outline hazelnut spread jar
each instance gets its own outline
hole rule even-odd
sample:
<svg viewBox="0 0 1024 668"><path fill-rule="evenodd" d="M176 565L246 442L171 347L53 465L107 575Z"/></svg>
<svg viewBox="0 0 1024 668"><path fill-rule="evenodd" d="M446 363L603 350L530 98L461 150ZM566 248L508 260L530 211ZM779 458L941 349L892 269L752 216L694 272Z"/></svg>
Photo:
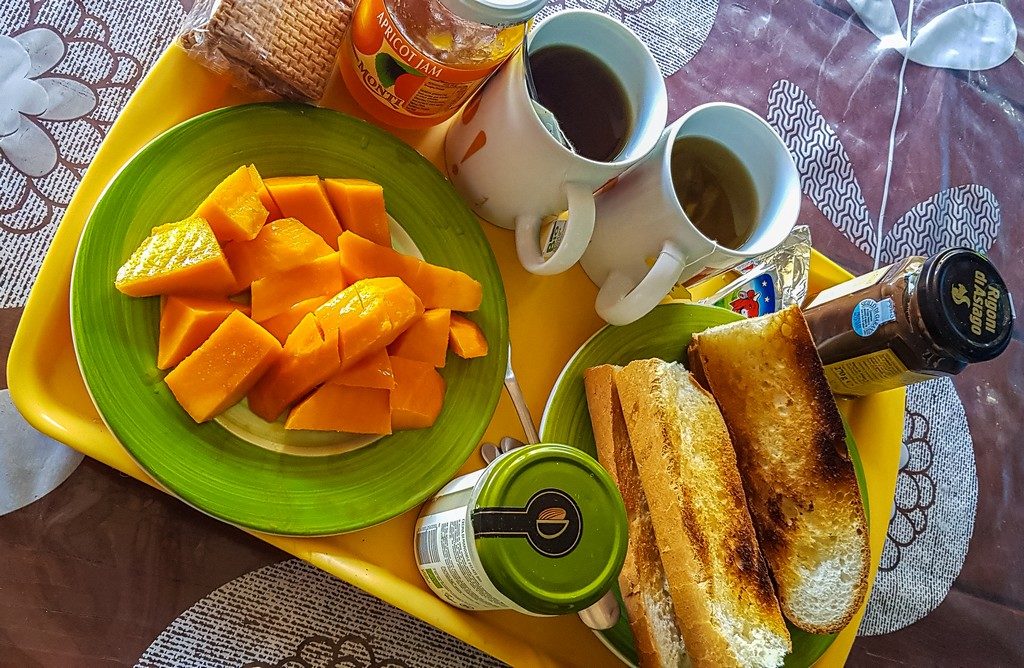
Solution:
<svg viewBox="0 0 1024 668"><path fill-rule="evenodd" d="M859 396L935 378L957 374L970 363L991 360L1008 346L1014 319L1013 306L1006 285L993 265L982 255L967 248L949 248L928 259L916 255L820 292L804 312L831 387L836 394Z"/></svg>

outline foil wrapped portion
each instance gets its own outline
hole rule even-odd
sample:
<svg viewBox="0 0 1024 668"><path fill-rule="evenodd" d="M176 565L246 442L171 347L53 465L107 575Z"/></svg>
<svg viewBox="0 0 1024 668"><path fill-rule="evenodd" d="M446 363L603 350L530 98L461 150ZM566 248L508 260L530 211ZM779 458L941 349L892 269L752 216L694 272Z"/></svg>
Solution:
<svg viewBox="0 0 1024 668"><path fill-rule="evenodd" d="M807 294L809 275L811 240L809 226L796 226L782 244L773 250L743 262L730 270L740 275L710 296L701 299L698 303L728 308L746 317L755 317L774 312L795 304L801 306Z"/></svg>

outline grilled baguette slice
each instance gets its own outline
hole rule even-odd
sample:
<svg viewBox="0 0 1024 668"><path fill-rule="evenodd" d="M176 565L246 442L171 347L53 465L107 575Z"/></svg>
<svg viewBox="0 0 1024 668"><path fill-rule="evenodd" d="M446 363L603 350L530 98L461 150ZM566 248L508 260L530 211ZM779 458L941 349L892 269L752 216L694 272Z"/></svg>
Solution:
<svg viewBox="0 0 1024 668"><path fill-rule="evenodd" d="M652 360L631 362L616 375L616 384L639 475L648 502L659 551L688 655L695 666L780 666L792 645L753 528L728 431L713 398L695 382L681 364Z"/></svg>
<svg viewBox="0 0 1024 668"><path fill-rule="evenodd" d="M796 627L811 633L834 633L848 625L865 598L870 557L868 528L855 474L847 451L843 424L807 326L799 308L792 307L777 313L712 328L695 336L689 351L691 366L717 399L731 434L759 540L776 582L783 613Z"/></svg>
<svg viewBox="0 0 1024 668"><path fill-rule="evenodd" d="M607 469L622 494L629 524L629 543L625 561L619 576L619 585L638 653L640 668L690 666L676 619L676 615L656 542L649 509L633 456L615 382L618 367L603 365L585 370L584 381L599 462Z"/></svg>

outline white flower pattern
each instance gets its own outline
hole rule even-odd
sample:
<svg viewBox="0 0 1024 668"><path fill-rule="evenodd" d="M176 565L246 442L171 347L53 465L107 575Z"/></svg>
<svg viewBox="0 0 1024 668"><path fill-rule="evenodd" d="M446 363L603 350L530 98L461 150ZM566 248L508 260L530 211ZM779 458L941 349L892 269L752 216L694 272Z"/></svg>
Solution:
<svg viewBox="0 0 1024 668"><path fill-rule="evenodd" d="M537 16L538 20L556 12L568 9L587 9L604 13L622 22L640 36L651 51L664 77L672 76L694 57L706 42L714 24L719 5L718 0L550 0Z"/></svg>
<svg viewBox="0 0 1024 668"><path fill-rule="evenodd" d="M92 90L80 81L46 74L65 56L64 42L54 32L46 28L37 28L20 34L13 38L0 35L0 152L19 171L29 177L41 177L47 175L56 167L58 159L57 146L39 121L68 121L83 117L95 109L98 100Z"/></svg>
<svg viewBox="0 0 1024 668"><path fill-rule="evenodd" d="M156 59L179 26L185 12L180 0L143 0L136 4L140 19L130 26L114 19L124 10L124 3L94 2L87 0L10 0L0 14L0 222L0 309L23 305L64 210L100 144L149 65ZM152 37L139 41L139 30Z"/></svg>

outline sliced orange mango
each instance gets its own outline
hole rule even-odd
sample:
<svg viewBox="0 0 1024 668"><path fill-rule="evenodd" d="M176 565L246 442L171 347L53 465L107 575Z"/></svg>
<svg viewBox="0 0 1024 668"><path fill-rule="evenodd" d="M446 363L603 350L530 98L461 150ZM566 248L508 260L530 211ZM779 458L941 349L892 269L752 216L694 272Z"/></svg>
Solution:
<svg viewBox="0 0 1024 668"><path fill-rule="evenodd" d="M345 369L341 369L330 377L326 382L340 385L384 389L393 389L395 383L387 350L382 348Z"/></svg>
<svg viewBox="0 0 1024 668"><path fill-rule="evenodd" d="M337 253L333 253L315 259L308 263L254 281L251 285L251 305L253 318L258 321L264 321L282 313L299 302L316 296L336 294L346 286Z"/></svg>
<svg viewBox="0 0 1024 668"><path fill-rule="evenodd" d="M336 217L318 176L305 176L277 177L265 179L264 183L283 216L296 218L316 233L335 250L337 246L337 238L342 229Z"/></svg>
<svg viewBox="0 0 1024 668"><path fill-rule="evenodd" d="M223 251L237 281L237 291L244 290L255 280L296 267L331 253L333 249L316 234L295 218L284 218L266 224L254 239L247 241L236 241L224 244Z"/></svg>
<svg viewBox="0 0 1024 668"><path fill-rule="evenodd" d="M361 280L348 287L317 309L315 313L324 331L336 329L340 332L339 343L343 368L348 368L373 353L384 348L391 343L423 313L423 307L418 297L399 278L385 277Z"/></svg>
<svg viewBox="0 0 1024 668"><path fill-rule="evenodd" d="M403 358L422 361L430 364L436 368L444 367L448 348L451 311L447 309L433 309L427 311L387 348L389 353Z"/></svg>
<svg viewBox="0 0 1024 668"><path fill-rule="evenodd" d="M275 338L240 311L233 311L204 343L168 373L164 380L180 404L196 422L205 422L239 401L276 361L282 350L281 346Z"/></svg>
<svg viewBox="0 0 1024 668"><path fill-rule="evenodd" d="M415 276L420 261L416 258L402 254L390 248L376 244L348 230L338 238L338 248L342 258L342 264L347 280L354 282L361 279L394 276L404 280Z"/></svg>
<svg viewBox="0 0 1024 668"><path fill-rule="evenodd" d="M374 182L362 179L330 178L324 180L324 188L338 218L345 229L382 246L391 247L392 245L382 186Z"/></svg>
<svg viewBox="0 0 1024 668"><path fill-rule="evenodd" d="M268 421L274 421L289 407L331 376L340 366L337 339L339 333L335 330L326 335L321 330L314 315L310 312L299 324L287 338L281 356L248 393L248 406L252 412Z"/></svg>
<svg viewBox="0 0 1024 668"><path fill-rule="evenodd" d="M482 331L477 324L465 317L458 314L452 314L449 333L449 343L453 352L460 357L467 359L486 356L488 352L488 343Z"/></svg>
<svg viewBox="0 0 1024 668"><path fill-rule="evenodd" d="M157 365L159 369L171 368L199 347L222 322L235 310L239 310L248 315L248 307L242 304L225 300L216 300L194 297L172 296L166 299L161 308Z"/></svg>
<svg viewBox="0 0 1024 668"><path fill-rule="evenodd" d="M330 295L321 295L298 302L285 311L266 320L259 321L262 326L283 344L288 336L305 316L330 299Z"/></svg>
<svg viewBox="0 0 1024 668"><path fill-rule="evenodd" d="M261 203L268 212L267 222L271 222L283 218L279 209L273 199L255 165L250 164L247 167L252 183L256 191Z"/></svg>
<svg viewBox="0 0 1024 668"><path fill-rule="evenodd" d="M368 388L326 384L292 409L285 423L286 429L299 429L387 435L391 433L391 420L388 389Z"/></svg>
<svg viewBox="0 0 1024 668"><path fill-rule="evenodd" d="M382 312L390 326L392 334L396 337L406 330L414 321L424 313L424 308L419 298L406 284L396 277L385 277L377 279L366 279L357 284L358 294L364 308L372 312Z"/></svg>
<svg viewBox="0 0 1024 668"><path fill-rule="evenodd" d="M482 301L482 286L479 282L462 272L420 261L417 273L411 285L423 301L426 308L445 308L455 311L469 312L478 309Z"/></svg>
<svg viewBox="0 0 1024 668"><path fill-rule="evenodd" d="M256 186L247 167L242 165L221 182L198 207L194 215L206 218L219 241L246 240L254 238L267 219L268 212L261 202Z"/></svg>
<svg viewBox="0 0 1024 668"><path fill-rule="evenodd" d="M445 387L444 380L432 365L425 362L393 356L390 359L396 384L391 393L391 430L427 428L433 425L442 409Z"/></svg>
<svg viewBox="0 0 1024 668"><path fill-rule="evenodd" d="M156 227L118 271L115 280L115 287L126 295L138 297L166 294L208 296L226 296L232 293L235 281L226 259L209 224L203 218L193 217L178 222Z"/></svg>
<svg viewBox="0 0 1024 668"><path fill-rule="evenodd" d="M338 247L342 257L342 266L347 279L351 282L364 278L395 276L401 278L420 298L426 308L444 308L457 311L472 311L478 309L482 299L482 287L480 283L465 273L425 262L374 243L347 230L338 238Z"/></svg>

